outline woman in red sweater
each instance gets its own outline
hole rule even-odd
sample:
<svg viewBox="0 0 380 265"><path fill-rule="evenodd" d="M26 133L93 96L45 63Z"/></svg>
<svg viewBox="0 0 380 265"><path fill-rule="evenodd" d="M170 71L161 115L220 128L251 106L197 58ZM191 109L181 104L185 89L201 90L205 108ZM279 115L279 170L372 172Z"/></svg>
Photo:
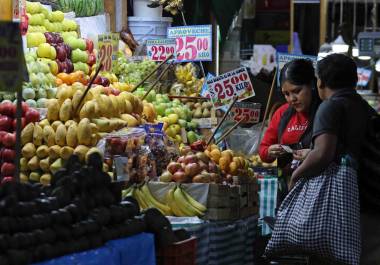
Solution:
<svg viewBox="0 0 380 265"><path fill-rule="evenodd" d="M301 59L297 59L286 64L281 71L280 77L281 89L287 103L281 106L274 114L270 122L259 148L259 154L263 162L271 163L278 158L278 166L283 169L283 174L287 177L291 176L290 167L293 160L303 160L309 150L311 142L312 126L315 113L321 101L316 90L316 79L313 65L310 60ZM282 145L288 146L295 151L291 153L286 152Z"/></svg>

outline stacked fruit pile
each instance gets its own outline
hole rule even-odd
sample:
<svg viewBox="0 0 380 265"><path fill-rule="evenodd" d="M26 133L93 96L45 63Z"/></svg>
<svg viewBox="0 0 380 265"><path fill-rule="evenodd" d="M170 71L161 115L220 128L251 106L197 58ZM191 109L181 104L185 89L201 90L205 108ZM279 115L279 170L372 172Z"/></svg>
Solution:
<svg viewBox="0 0 380 265"><path fill-rule="evenodd" d="M1 181L11 180L15 172L15 167L14 163L16 155L14 148L16 143L16 133L15 135L16 127L16 105L9 102L4 102L0 104L0 149L1 171L0 169L1 177ZM21 123L22 127L28 126L34 122L39 120L39 113L34 109L28 107L24 102L22 105L22 116Z"/></svg>
<svg viewBox="0 0 380 265"><path fill-rule="evenodd" d="M249 161L242 156L235 155L233 151L229 149L227 150L221 151L217 145L209 145L205 151L205 154L213 161L218 164L223 173L227 175L226 178L227 180L231 180L233 176L248 176L252 177L254 174L253 170L249 166Z"/></svg>
<svg viewBox="0 0 380 265"><path fill-rule="evenodd" d="M130 196L134 197L137 201L141 209L156 208L163 214L167 216L177 216L181 217L192 216L198 216L200 217L204 215L207 209L205 206L198 202L193 198L180 185L176 185L167 192L165 196L165 202L160 202L151 192L147 183L142 184L144 185L134 185L123 191L123 196Z"/></svg>
<svg viewBox="0 0 380 265"><path fill-rule="evenodd" d="M118 77L120 82L125 83L129 85L136 85L142 81L156 66L156 63L152 61L148 60L144 60L140 62L129 62L125 56L120 56L117 61L117 65L113 71Z"/></svg>
<svg viewBox="0 0 380 265"><path fill-rule="evenodd" d="M181 183L187 183L191 182L196 183L221 183L220 171L215 162L210 160L210 158L203 152L198 152L194 154L190 151L187 155L179 157L176 162L170 162L167 167L167 171L164 172L160 177L160 182L169 182L173 181Z"/></svg>
<svg viewBox="0 0 380 265"><path fill-rule="evenodd" d="M22 94L23 98L30 107L37 108L46 108L46 99L55 98L56 94L56 78L55 76L58 72L58 64L54 61L49 59L43 58L38 58L36 51L28 51L25 55L29 76L30 82L24 83L23 88Z"/></svg>
<svg viewBox="0 0 380 265"><path fill-rule="evenodd" d="M28 48L34 47L38 47L38 45L46 42L46 39L43 33L48 32L62 32L63 35L77 36L77 24L74 20L64 19L64 13L60 11L51 12L43 6L38 2L30 2L26 1L26 11L29 19L28 22L29 23L27 37L27 44Z"/></svg>
<svg viewBox="0 0 380 265"><path fill-rule="evenodd" d="M192 117L196 119L205 118L210 118L213 107L213 106L212 102L205 101L207 102L200 103L190 102L186 102L186 106L188 106L192 113Z"/></svg>
<svg viewBox="0 0 380 265"><path fill-rule="evenodd" d="M191 144L199 139L199 136L195 132L198 126L196 122L192 121L192 117L190 109L184 105L177 99L171 101L167 95L158 93L157 95L155 91L151 91L146 98L146 102L151 102L157 114L157 121L164 122L164 129L167 136L173 141L177 143L182 143L186 141ZM144 96L146 92L143 88L138 88L134 94L140 98ZM182 130L185 130L186 138L187 139L183 139L183 135Z"/></svg>
<svg viewBox="0 0 380 265"><path fill-rule="evenodd" d="M169 244L175 242L175 237L167 219L157 211L150 209L140 215L139 207L131 197L121 202L121 190L110 182L109 175L101 170L102 164L101 156L92 155L84 167L75 156L71 157L67 167L63 167L55 174L53 184L49 187L43 187L26 183L7 182L0 186L1 222L0 230L1 248L0 263L23 265L34 263L72 253L100 247L109 240L131 236L145 231L155 233L159 243L167 242Z"/></svg>
<svg viewBox="0 0 380 265"><path fill-rule="evenodd" d="M49 183L51 178L51 174L58 170L72 154L77 154L83 162L87 154L98 151L95 147L99 140L107 133L129 126L131 127L139 125L142 121L141 115L149 108L143 104L140 99L127 92L123 92L117 95L109 94L105 94L107 90L101 86L96 86L90 90L79 107L79 102L83 95L85 88L83 84L77 82L70 86L62 85L58 88L57 98L48 100L47 107L47 118L37 123L28 124L22 131L22 151L21 168L23 180L39 181L45 184Z"/></svg>

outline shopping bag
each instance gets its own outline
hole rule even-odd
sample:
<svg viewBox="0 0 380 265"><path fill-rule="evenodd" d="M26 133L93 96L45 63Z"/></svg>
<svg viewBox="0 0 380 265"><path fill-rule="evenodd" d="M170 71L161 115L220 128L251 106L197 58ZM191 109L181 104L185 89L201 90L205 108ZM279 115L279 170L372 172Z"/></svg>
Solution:
<svg viewBox="0 0 380 265"><path fill-rule="evenodd" d="M291 254L313 255L322 258L332 264L339 264L358 265L360 258L360 224L359 197L356 171L349 166L332 163L321 175L312 178L299 180L284 200L278 211L276 222L272 236L265 250L265 256L271 258Z"/></svg>

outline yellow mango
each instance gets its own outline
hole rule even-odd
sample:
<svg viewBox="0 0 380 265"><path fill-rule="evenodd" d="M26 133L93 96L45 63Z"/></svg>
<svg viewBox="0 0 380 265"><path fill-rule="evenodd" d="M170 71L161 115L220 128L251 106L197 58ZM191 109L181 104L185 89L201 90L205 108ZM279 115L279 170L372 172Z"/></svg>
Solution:
<svg viewBox="0 0 380 265"><path fill-rule="evenodd" d="M55 121L59 119L59 114L60 106L57 99L49 99L47 105L47 119L50 121Z"/></svg>
<svg viewBox="0 0 380 265"><path fill-rule="evenodd" d="M38 146L42 145L43 141L43 130L37 123L34 127L33 136L33 143L36 145L34 146Z"/></svg>
<svg viewBox="0 0 380 265"><path fill-rule="evenodd" d="M45 144L47 144L49 147L55 145L55 132L53 128L50 126L48 125L43 128L43 136Z"/></svg>
<svg viewBox="0 0 380 265"><path fill-rule="evenodd" d="M64 124L60 124L62 125L59 125L56 131L55 136L55 141L57 145L64 146L66 145L66 132L67 134L66 126Z"/></svg>
<svg viewBox="0 0 380 265"><path fill-rule="evenodd" d="M22 156L28 159L33 158L31 157L35 156L36 150L36 148L34 144L32 143L27 143L22 149L21 154L22 152Z"/></svg>
<svg viewBox="0 0 380 265"><path fill-rule="evenodd" d="M78 144L77 127L77 125L75 124L71 124L67 131L66 138L66 142L69 147L71 147L75 148Z"/></svg>
<svg viewBox="0 0 380 265"><path fill-rule="evenodd" d="M36 153L37 157L41 159L46 158L49 154L49 147L45 145L42 145L37 148Z"/></svg>
<svg viewBox="0 0 380 265"><path fill-rule="evenodd" d="M25 127L24 128L21 133L21 141L22 145L26 145L25 144L33 141L34 123L30 123Z"/></svg>
<svg viewBox="0 0 380 265"><path fill-rule="evenodd" d="M91 138L92 132L89 119L87 118L83 118L78 125L77 136L78 134L78 143L84 145L90 145L91 143Z"/></svg>
<svg viewBox="0 0 380 265"><path fill-rule="evenodd" d="M69 121L72 116L72 102L70 98L67 98L63 103L60 108L59 117L60 120L64 122Z"/></svg>

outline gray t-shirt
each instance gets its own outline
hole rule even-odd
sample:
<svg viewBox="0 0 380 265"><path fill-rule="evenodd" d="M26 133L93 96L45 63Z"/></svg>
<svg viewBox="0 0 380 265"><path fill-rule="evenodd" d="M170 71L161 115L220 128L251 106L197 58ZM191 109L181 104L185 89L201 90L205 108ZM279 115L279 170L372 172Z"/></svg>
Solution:
<svg viewBox="0 0 380 265"><path fill-rule="evenodd" d="M343 154L349 154L353 156L353 158L358 159L360 155L361 144L365 138L365 136L368 120L368 111L367 106L361 97L352 89L343 89L345 90L338 91L331 97L329 99L322 102L318 109L314 120L313 133L313 142L316 137L322 134L329 133L336 135L338 139L336 157Z"/></svg>

